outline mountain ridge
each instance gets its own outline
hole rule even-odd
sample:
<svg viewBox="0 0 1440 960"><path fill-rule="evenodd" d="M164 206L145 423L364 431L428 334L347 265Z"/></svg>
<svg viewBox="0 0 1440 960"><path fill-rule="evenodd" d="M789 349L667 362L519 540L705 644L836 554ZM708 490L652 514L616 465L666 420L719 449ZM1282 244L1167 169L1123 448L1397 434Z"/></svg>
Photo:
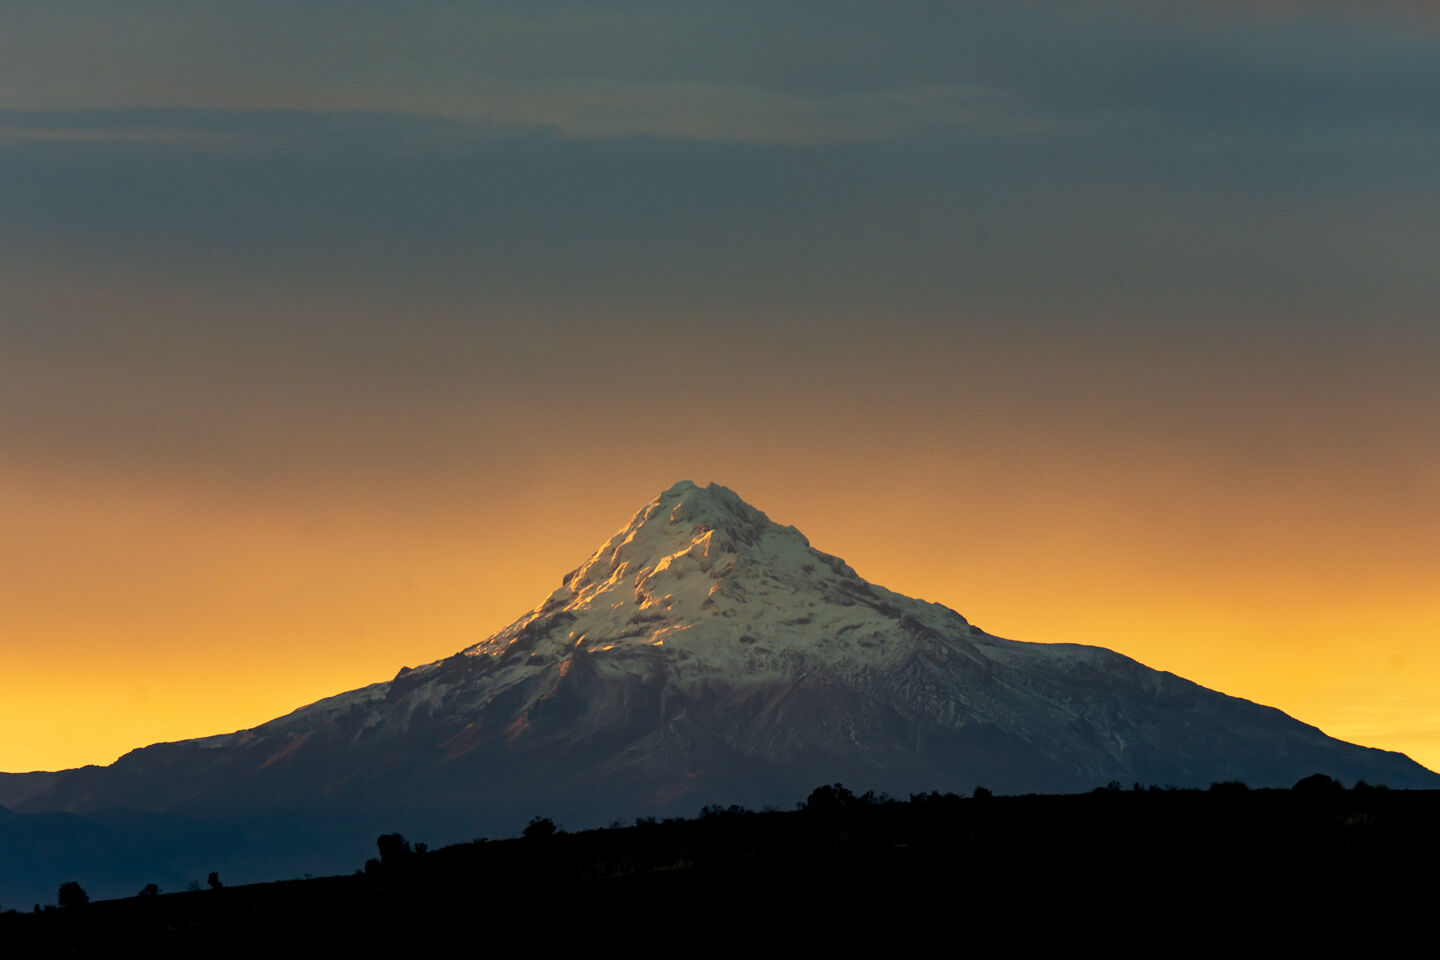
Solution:
<svg viewBox="0 0 1440 960"><path fill-rule="evenodd" d="M440 842L511 831L539 811L577 827L730 803L789 806L818 783L837 782L896 795L926 791L1081 792L1112 781L1195 786L1236 779L1254 786L1288 786L1312 772L1395 787L1440 787L1440 777L1400 754L1340 742L1276 709L1220 693L1100 647L1020 642L989 635L944 605L913 599L863 580L846 561L818 550L794 527L780 525L724 487L683 481L649 502L542 601L502 630L441 660L401 670L391 679L328 697L248 730L139 748L106 767L81 768L26 782L14 809L88 814L116 807L194 818L282 818L351 824L356 835L394 830Z"/></svg>

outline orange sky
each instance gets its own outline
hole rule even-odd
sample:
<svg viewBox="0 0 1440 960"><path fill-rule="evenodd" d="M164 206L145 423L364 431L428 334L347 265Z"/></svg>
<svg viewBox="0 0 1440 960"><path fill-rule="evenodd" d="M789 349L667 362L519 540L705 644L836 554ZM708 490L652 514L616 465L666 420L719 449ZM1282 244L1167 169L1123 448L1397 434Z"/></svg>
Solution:
<svg viewBox="0 0 1440 960"><path fill-rule="evenodd" d="M723 397L713 406L664 382L597 415L565 398L532 406L505 427L504 449L478 447L449 462L421 435L390 457L363 451L261 484L179 469L171 478L138 462L108 475L81 469L61 451L5 474L0 598L7 637L0 674L11 679L0 702L0 769L13 771L107 762L133 746L251 726L322 696L390 677L400 667L443 657L499 628L535 604L643 503L678 478L721 482L886 587L950 605L988 631L1018 640L1097 643L1236 696L1277 706L1335 736L1405 752L1440 767L1440 718L1429 695L1440 679L1437 636L1434 463L1405 464L1405 436L1364 438L1369 417L1351 398L1289 416L1285 445L1274 444L1246 412L1272 389L1263 378L1232 374L1234 396L1209 413L1216 430L1257 432L1256 446L1213 448L1203 434L1169 428L1188 376L1204 385L1214 371L1194 356L1168 370L1170 406L1086 398L1083 387L1105 363L1073 352L1048 371L1049 389L1006 395L1003 385L1022 358L1032 373L1043 359L1028 351L1020 358L993 353L970 408L897 377L847 405L841 383L775 416L764 391ZM924 374L946 360L883 356L871 345L868 370ZM918 395L940 406L908 424L904 413ZM1350 455L1362 440L1385 470ZM964 425L966 408L987 411L979 424ZM678 379L704 383L704 365Z"/></svg>
<svg viewBox="0 0 1440 960"><path fill-rule="evenodd" d="M640 506L679 479L720 482L887 588L944 603L1001 637L1101 644L1228 693L1276 706L1339 737L1404 751L1440 769L1440 326L1440 166L1440 31L1409 4L960 0L944 4L534 4L210 5L75 0L14 14L0 42L0 771L102 763L148 742L231 731L473 644L534 605Z"/></svg>
<svg viewBox="0 0 1440 960"><path fill-rule="evenodd" d="M496 629L544 597L560 577L624 519L623 494L610 487L589 508L561 485L515 497L515 507L493 514L480 504L454 515L343 511L305 523L293 516L258 516L239 508L219 515L147 496L68 490L45 496L7 488L5 497L23 497L30 523L8 525L7 541L22 547L4 569L10 635L24 640L6 646L4 674L25 681L8 686L0 713L6 731L0 768L13 771L108 761L135 745L244 728L336 691L390 677L400 667L444 656ZM1098 643L1224 691L1276 706L1337 736L1408 753L1432 767L1440 765L1439 722L1430 693L1440 678L1431 572L1398 555L1384 576L1371 565L1388 553L1385 543L1337 544L1333 530L1294 531L1283 548L1247 548L1223 535L1203 543L1159 521L1144 531L1107 530L1110 505L1071 501L1066 508L1089 518L1060 528L1052 517L980 519L932 502L936 494L918 482L877 497L873 506L817 487L798 494L771 480L768 497L752 494L777 520L799 523L819 547L848 556L867 579L955 607L987 630L1012 638ZM981 492L953 486L947 492L960 503ZM1302 571L1283 572L1294 557L1309 558ZM81 546L55 547L62 533Z"/></svg>

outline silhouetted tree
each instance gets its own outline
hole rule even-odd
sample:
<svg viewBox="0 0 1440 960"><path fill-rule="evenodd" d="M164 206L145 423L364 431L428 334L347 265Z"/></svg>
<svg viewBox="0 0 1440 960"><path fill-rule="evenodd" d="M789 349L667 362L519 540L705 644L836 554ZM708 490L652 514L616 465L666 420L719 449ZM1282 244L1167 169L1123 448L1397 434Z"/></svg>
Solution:
<svg viewBox="0 0 1440 960"><path fill-rule="evenodd" d="M67 908L83 906L89 903L88 895L77 881L69 881L64 883L59 887L57 899L59 906Z"/></svg>
<svg viewBox="0 0 1440 960"><path fill-rule="evenodd" d="M152 897L156 896L160 893L160 889L156 883L149 883L138 892L137 896L142 897Z"/></svg>
<svg viewBox="0 0 1440 960"><path fill-rule="evenodd" d="M858 800L851 791L839 783L816 787L798 808L811 813L826 813L837 812L855 806Z"/></svg>
<svg viewBox="0 0 1440 960"><path fill-rule="evenodd" d="M985 787L977 785L972 794L972 799L981 800L989 799L993 796L992 791Z"/></svg>
<svg viewBox="0 0 1440 960"><path fill-rule="evenodd" d="M1322 773L1315 773L1296 782L1292 788L1293 792L1315 797L1340 793L1344 791L1344 786L1334 779Z"/></svg>
<svg viewBox="0 0 1440 960"><path fill-rule="evenodd" d="M211 872L207 878L207 882L211 889L220 889L223 885L218 876L218 872Z"/></svg>
<svg viewBox="0 0 1440 960"><path fill-rule="evenodd" d="M535 840L544 839L554 836L557 832L557 827L553 820L536 816L529 823L522 832L522 836L528 840Z"/></svg>
<svg viewBox="0 0 1440 960"><path fill-rule="evenodd" d="M380 861L383 866L396 866L412 853L410 845L400 833L392 833L381 835L377 838L377 845L380 855Z"/></svg>

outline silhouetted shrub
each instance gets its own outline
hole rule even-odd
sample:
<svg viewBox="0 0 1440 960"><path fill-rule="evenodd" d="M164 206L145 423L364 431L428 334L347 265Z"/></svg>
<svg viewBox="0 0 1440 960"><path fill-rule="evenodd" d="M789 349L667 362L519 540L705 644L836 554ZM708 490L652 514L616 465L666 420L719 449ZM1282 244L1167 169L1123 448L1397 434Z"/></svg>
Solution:
<svg viewBox="0 0 1440 960"><path fill-rule="evenodd" d="M88 904L89 898L87 894L77 881L69 881L64 883L59 887L57 899L59 906L66 908L79 907Z"/></svg>
<svg viewBox="0 0 1440 960"><path fill-rule="evenodd" d="M208 875L207 882L211 889L220 889L223 885L218 876L218 872L212 872Z"/></svg>
<svg viewBox="0 0 1440 960"><path fill-rule="evenodd" d="M1250 788L1243 781L1235 780L1223 781L1212 782L1209 788L1210 792L1215 793L1232 793L1247 792Z"/></svg>
<svg viewBox="0 0 1440 960"><path fill-rule="evenodd" d="M972 799L981 800L990 799L993 795L992 791L985 787L977 785L972 794Z"/></svg>
<svg viewBox="0 0 1440 960"><path fill-rule="evenodd" d="M142 897L152 897L156 896L160 893L160 889L156 883L149 883L138 892L137 896Z"/></svg>

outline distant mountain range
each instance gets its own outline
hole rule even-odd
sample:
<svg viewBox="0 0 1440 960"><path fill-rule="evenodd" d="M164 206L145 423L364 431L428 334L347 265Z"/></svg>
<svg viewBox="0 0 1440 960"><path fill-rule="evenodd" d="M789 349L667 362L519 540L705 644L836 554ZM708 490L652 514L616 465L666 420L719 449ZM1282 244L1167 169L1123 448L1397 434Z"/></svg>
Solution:
<svg viewBox="0 0 1440 960"><path fill-rule="evenodd" d="M544 814L572 827L695 811L707 803L790 806L821 782L904 795L925 791L1077 792L1112 782L1195 786L1236 779L1254 786L1287 786L1314 772L1398 788L1440 788L1440 777L1402 755L1341 742L1274 709L1221 694L1096 646L1013 642L988 635L946 607L909 598L868 583L841 559L815 550L797 529L776 524L725 487L681 482L645 506L538 606L489 639L438 662L400 671L393 679L326 699L247 731L137 749L109 765L46 774L0 775L0 844L14 831L41 832L36 814L70 813L157 854L140 865L175 877L217 869L237 880L358 867L376 833L396 830L434 842L516 833L531 815ZM211 824L201 851L171 838L170 823L184 836ZM132 893L152 877L133 873L115 893ZM32 875L0 879L2 898Z"/></svg>

